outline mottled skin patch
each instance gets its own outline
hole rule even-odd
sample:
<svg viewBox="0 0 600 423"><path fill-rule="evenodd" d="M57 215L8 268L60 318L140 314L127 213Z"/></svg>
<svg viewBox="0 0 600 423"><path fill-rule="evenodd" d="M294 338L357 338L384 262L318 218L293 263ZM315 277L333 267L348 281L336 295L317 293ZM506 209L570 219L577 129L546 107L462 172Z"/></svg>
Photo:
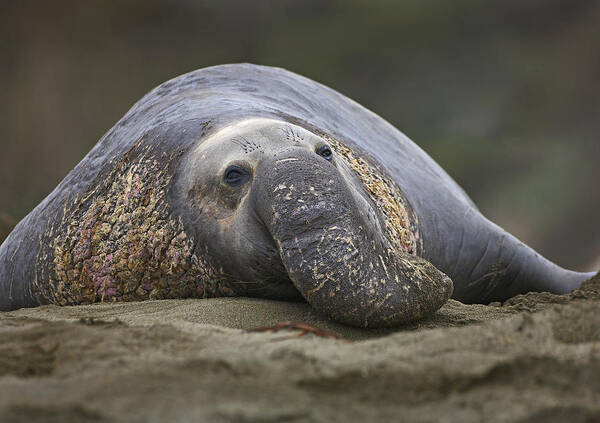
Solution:
<svg viewBox="0 0 600 423"><path fill-rule="evenodd" d="M419 233L418 220L408 201L397 184L379 169L354 152L350 148L339 141L326 135L322 135L336 152L355 173L364 186L371 200L375 204L383 219L387 237L394 247L406 253L420 255L422 251L422 240Z"/></svg>
<svg viewBox="0 0 600 423"><path fill-rule="evenodd" d="M48 272L49 284L41 278L38 287L45 302L64 305L109 301L122 301L167 298L227 296L233 294L221 272L209 264L205 257L194 253L194 244L185 233L181 220L173 216L165 197L173 174L168 171L178 154L167 158L154 156L148 147L140 148L136 159L130 160L131 151L124 155L112 172L80 198L76 198L66 205L64 215L51 226L49 236L52 240L53 272ZM38 259L39 276L48 265L47 257L43 256Z"/></svg>

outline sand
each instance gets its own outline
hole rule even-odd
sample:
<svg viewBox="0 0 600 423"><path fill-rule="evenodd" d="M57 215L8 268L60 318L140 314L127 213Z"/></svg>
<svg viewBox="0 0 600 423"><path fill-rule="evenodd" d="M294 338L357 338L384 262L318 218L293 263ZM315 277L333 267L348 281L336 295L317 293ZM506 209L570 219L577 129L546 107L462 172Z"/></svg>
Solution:
<svg viewBox="0 0 600 423"><path fill-rule="evenodd" d="M600 421L600 281L599 275L568 296L557 296L545 293L520 295L501 305L465 305L452 300L428 320L391 331L368 331L339 326L314 313L308 305L251 299L170 300L68 307L50 306L0 313L0 422L338 422L373 421L458 422L587 422ZM292 330L272 332L248 332L252 328L276 324L285 321L300 321L339 333L345 340L321 337Z"/></svg>

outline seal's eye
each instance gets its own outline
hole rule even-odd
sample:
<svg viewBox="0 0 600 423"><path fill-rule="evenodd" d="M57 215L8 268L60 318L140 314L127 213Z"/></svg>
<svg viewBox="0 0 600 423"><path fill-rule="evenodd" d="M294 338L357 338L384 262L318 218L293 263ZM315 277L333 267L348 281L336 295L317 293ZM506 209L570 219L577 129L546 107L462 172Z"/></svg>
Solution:
<svg viewBox="0 0 600 423"><path fill-rule="evenodd" d="M249 172L245 169L239 166L234 165L230 165L224 172L224 182L232 186L239 186L247 182L250 178Z"/></svg>
<svg viewBox="0 0 600 423"><path fill-rule="evenodd" d="M329 161L331 161L333 157L333 155L332 151L329 146L325 145L324 145L317 148L316 153L324 158Z"/></svg>

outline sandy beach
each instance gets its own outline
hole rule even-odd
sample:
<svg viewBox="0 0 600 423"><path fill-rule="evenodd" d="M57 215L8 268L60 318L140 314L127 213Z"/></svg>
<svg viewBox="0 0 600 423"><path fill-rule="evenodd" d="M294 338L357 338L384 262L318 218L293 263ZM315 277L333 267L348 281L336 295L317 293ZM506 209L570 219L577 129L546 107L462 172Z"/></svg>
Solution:
<svg viewBox="0 0 600 423"><path fill-rule="evenodd" d="M392 421L439 422L591 422L600 420L600 276L596 277L566 297L537 292L516 297L501 305L465 305L452 300L428 320L390 331L366 331L335 324L314 313L308 305L243 298L171 300L65 307L50 306L0 313L0 422L307 422ZM345 339L322 337L295 330L251 332L247 329L274 325L285 321L302 322L337 333Z"/></svg>

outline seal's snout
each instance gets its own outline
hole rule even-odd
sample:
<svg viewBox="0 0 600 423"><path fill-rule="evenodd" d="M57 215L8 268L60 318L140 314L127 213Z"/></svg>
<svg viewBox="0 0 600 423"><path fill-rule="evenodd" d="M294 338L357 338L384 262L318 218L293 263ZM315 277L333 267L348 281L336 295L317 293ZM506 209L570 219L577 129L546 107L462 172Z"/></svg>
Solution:
<svg viewBox="0 0 600 423"><path fill-rule="evenodd" d="M258 200L256 204L263 221L269 226L271 232L281 217L286 216L287 231L281 230L280 235L284 236L284 231L290 236L297 237L306 232L310 232L315 226L334 221L339 211L340 203L345 201L347 196L341 191L340 175L332 164L315 154L303 149L297 149L293 151L287 151L286 154L261 163L257 171L259 177L263 182L259 188Z"/></svg>
<svg viewBox="0 0 600 423"><path fill-rule="evenodd" d="M278 248L284 266L295 287L312 306L335 320L355 326L370 327L392 326L419 318L439 308L452 294L452 283L450 279L425 260L396 250L387 243L384 236L373 232L368 222L358 210L352 189L333 163L306 151L298 151L294 157L275 158L272 162L261 164L260 175L264 182L256 205Z"/></svg>

